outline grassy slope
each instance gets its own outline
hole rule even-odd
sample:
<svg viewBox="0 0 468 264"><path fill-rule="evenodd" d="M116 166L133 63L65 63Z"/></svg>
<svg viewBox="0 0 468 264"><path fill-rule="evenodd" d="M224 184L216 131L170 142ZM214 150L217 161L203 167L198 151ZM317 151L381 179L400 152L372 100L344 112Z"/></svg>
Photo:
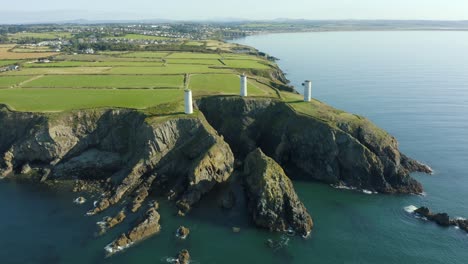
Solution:
<svg viewBox="0 0 468 264"><path fill-rule="evenodd" d="M240 90L240 79L237 75L231 74L203 74L199 75L194 75L190 76L190 83L189 87L193 90L195 94L230 94L234 95L239 94ZM248 86L248 91L250 95L264 96L267 95L264 91L249 83Z"/></svg>

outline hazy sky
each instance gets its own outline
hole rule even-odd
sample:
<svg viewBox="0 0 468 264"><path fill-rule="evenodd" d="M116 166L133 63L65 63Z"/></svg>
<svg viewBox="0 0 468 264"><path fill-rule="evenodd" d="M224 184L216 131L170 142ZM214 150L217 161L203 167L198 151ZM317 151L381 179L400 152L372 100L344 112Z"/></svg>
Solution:
<svg viewBox="0 0 468 264"><path fill-rule="evenodd" d="M92 19L142 19L149 18L188 19L239 18L256 19L291 18L318 19L423 19L446 20L468 20L468 0L232 0L226 1L214 0L82 0L68 1L64 0L0 0L1 14L9 13L9 16L14 17L20 12L35 12L40 11L50 19L75 19L79 18Z"/></svg>

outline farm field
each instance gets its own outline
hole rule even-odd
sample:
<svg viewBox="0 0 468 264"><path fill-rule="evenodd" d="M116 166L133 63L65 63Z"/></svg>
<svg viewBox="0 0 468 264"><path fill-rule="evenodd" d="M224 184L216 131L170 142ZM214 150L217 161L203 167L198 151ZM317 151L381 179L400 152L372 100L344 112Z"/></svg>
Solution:
<svg viewBox="0 0 468 264"><path fill-rule="evenodd" d="M227 68L228 67L246 69L266 69L270 68L270 67L257 61L251 60L236 60L226 59L222 61L226 64Z"/></svg>
<svg viewBox="0 0 468 264"><path fill-rule="evenodd" d="M23 65L26 67L39 67L37 68L46 67L46 68L53 67L108 67L117 66L138 67L156 67L164 65L162 62L150 62L144 61L146 62L124 61L98 61L94 62L84 61L57 61L59 62L43 63L33 63Z"/></svg>
<svg viewBox="0 0 468 264"><path fill-rule="evenodd" d="M0 76L0 88L8 88L12 86L16 85L31 78L32 77L24 76Z"/></svg>
<svg viewBox="0 0 468 264"><path fill-rule="evenodd" d="M52 67L50 68L24 68L19 71L10 71L0 74L0 76L13 76L34 75L67 75L90 74L104 74L113 67Z"/></svg>
<svg viewBox="0 0 468 264"><path fill-rule="evenodd" d="M49 76L44 76L29 82L24 85L25 88L169 88L182 88L184 79L183 75L176 75L154 76L149 75L143 76L127 76L115 75L111 76L109 75L105 76L97 75L63 75L59 76L47 75Z"/></svg>
<svg viewBox="0 0 468 264"><path fill-rule="evenodd" d="M15 52L9 51L15 47L15 45L12 45L8 44L6 45L0 45L0 60L10 60L29 59L42 58L56 55L59 53L49 52Z"/></svg>
<svg viewBox="0 0 468 264"><path fill-rule="evenodd" d="M270 71L269 62L258 57L244 54L224 53L200 53L167 51L155 52L100 52L96 54L57 54L49 57L50 63L37 63L34 57L23 60L4 58L12 55L10 51L15 46L9 45L0 45L1 50L0 63L9 64L13 61L19 61L20 70L10 71L0 73L0 104L6 104L13 109L20 111L64 111L74 109L102 107L124 107L141 109L171 102L180 102L183 107L183 90L187 87L194 90L194 96L217 94L224 94L235 95L239 93L239 74L249 69L264 70ZM249 78L249 96L268 96L277 97L276 92L269 86Z"/></svg>
<svg viewBox="0 0 468 264"><path fill-rule="evenodd" d="M169 64L168 66L162 67L115 67L108 71L107 74L174 74L197 73L230 73L234 72L230 69L224 68L213 68L209 66L205 65L183 65Z"/></svg>
<svg viewBox="0 0 468 264"><path fill-rule="evenodd" d="M189 88L193 90L195 94L230 94L234 95L239 94L239 85L240 79L238 75L232 74L199 74L190 76L190 83ZM248 86L248 93L251 95L267 95L266 92L253 85L249 81Z"/></svg>
<svg viewBox="0 0 468 264"><path fill-rule="evenodd" d="M221 60L213 59L166 59L167 63L170 64L183 64L202 65L211 65L220 66L224 65L219 61Z"/></svg>
<svg viewBox="0 0 468 264"><path fill-rule="evenodd" d="M174 52L176 53L172 53L167 56L168 59L213 59L221 59L221 57L219 54L211 53L200 53L180 52Z"/></svg>
<svg viewBox="0 0 468 264"><path fill-rule="evenodd" d="M8 36L9 38L19 40L17 39L31 38L47 40L51 40L61 38L69 38L71 37L71 33L67 32L41 32L37 33L29 32L17 32L19 33L9 34Z"/></svg>
<svg viewBox="0 0 468 264"><path fill-rule="evenodd" d="M18 62L15 60L0 60L0 67L9 65L13 65L14 64Z"/></svg>
<svg viewBox="0 0 468 264"><path fill-rule="evenodd" d="M160 104L181 101L183 97L183 90L171 89L150 90L146 89L124 90L100 89L31 89L15 88L13 89L0 89L0 103L8 105L9 107L18 111L53 112L92 108L109 107L117 107L142 109Z"/></svg>
<svg viewBox="0 0 468 264"><path fill-rule="evenodd" d="M126 58L162 58L167 56L168 54L169 56L169 52L130 52L128 53L124 53L120 55L119 56L119 57Z"/></svg>

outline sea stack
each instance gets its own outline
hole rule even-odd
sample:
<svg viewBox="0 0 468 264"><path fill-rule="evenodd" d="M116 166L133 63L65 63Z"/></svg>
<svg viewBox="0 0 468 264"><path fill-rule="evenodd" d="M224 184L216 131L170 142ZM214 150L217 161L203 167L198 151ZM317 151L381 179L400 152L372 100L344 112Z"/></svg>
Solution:
<svg viewBox="0 0 468 264"><path fill-rule="evenodd" d="M247 88L247 76L244 74L243 73L240 77L240 96L242 97L246 97L248 95Z"/></svg>
<svg viewBox="0 0 468 264"><path fill-rule="evenodd" d="M311 100L312 86L312 82L309 80L305 80L303 84L304 88L304 101L306 102L310 102Z"/></svg>
<svg viewBox="0 0 468 264"><path fill-rule="evenodd" d="M192 95L192 91L188 89L186 90L185 91L185 114L193 114L193 110Z"/></svg>

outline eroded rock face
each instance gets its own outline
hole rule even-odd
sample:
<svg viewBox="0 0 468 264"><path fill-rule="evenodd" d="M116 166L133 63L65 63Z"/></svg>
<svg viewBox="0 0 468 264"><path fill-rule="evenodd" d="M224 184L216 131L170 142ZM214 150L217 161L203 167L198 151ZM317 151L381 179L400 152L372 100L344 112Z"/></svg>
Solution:
<svg viewBox="0 0 468 264"><path fill-rule="evenodd" d="M62 179L109 180L110 190L88 214L96 214L119 202L123 197L134 193L134 200L129 210L136 211L151 191L153 182L178 190L175 197L184 206L183 213L188 212L193 204L199 201L202 195L210 190L217 184L226 181L233 170L234 157L228 145L202 117L180 117L153 122L149 116L138 111L117 109L111 110L91 110L52 114L39 114L12 112L2 106L0 115L0 177L5 177L22 171L25 166L29 166L42 176L42 180L51 179Z"/></svg>
<svg viewBox="0 0 468 264"><path fill-rule="evenodd" d="M0 106L0 177L13 176L20 173L38 174L41 181L54 180L73 179L77 182L98 182L105 186L105 191L87 215L94 215L120 203L124 197L132 197L127 209L132 213L136 213L153 191L156 184L160 190L174 190L172 196L178 205L181 214L185 214L208 192L216 185L227 181L234 169L234 156L229 146L206 121L203 116L182 116L160 119L139 111L118 109L108 110L89 110L50 114L12 112ZM109 245L106 250L112 254L125 248L158 232L160 228L157 206L152 206L146 213L144 219ZM122 211L115 216L106 218L101 224L101 233L125 220L126 214ZM76 186L75 191L84 191L87 184Z"/></svg>
<svg viewBox="0 0 468 264"><path fill-rule="evenodd" d="M260 149L256 149L247 156L244 169L246 189L249 202L249 210L256 225L275 231L286 231L291 228L302 235L307 236L313 228L313 221L302 202L299 199L293 187L292 183L286 175L281 167L272 159L266 156Z"/></svg>
<svg viewBox="0 0 468 264"><path fill-rule="evenodd" d="M396 139L374 125L364 118L344 113L323 104L316 107L328 109L317 110L317 116L310 116L297 113L284 103L270 99L227 97L220 96L204 98L198 101L199 107L213 127L221 134L230 145L237 158L245 157L249 153L258 147L282 166L291 176L302 175L306 178L312 179L335 185L342 185L384 193L423 193L422 185L408 175L412 171L431 172L429 167L411 159L400 153Z"/></svg>
<svg viewBox="0 0 468 264"><path fill-rule="evenodd" d="M100 235L104 234L107 230L112 228L121 223L125 220L126 216L124 208L123 210L121 210L113 217L105 217L102 222L98 222L98 225L100 229L99 233Z"/></svg>
<svg viewBox="0 0 468 264"><path fill-rule="evenodd" d="M128 232L123 234L109 245L105 248L108 254L111 255L116 253L124 249L129 247L135 243L139 242L159 232L161 227L159 223L160 217L159 213L157 211L158 205L155 201L150 207L147 211L143 220L140 222Z"/></svg>

